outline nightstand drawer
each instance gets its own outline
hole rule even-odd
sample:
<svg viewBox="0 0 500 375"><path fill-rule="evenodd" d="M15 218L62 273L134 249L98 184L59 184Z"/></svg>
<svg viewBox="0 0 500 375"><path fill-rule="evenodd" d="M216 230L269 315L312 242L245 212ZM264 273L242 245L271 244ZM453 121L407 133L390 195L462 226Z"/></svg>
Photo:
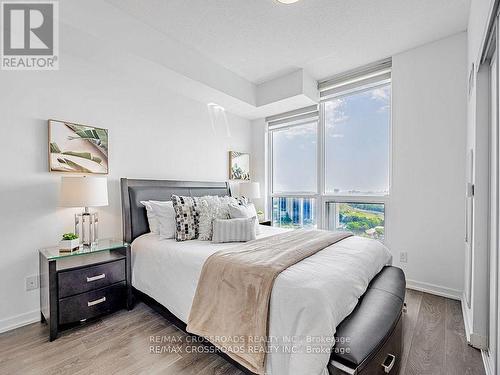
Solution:
<svg viewBox="0 0 500 375"><path fill-rule="evenodd" d="M72 271L66 271L58 273L58 280L59 298L63 298L107 286L125 280L126 276L125 265L125 259L102 264L95 266L77 269Z"/></svg>
<svg viewBox="0 0 500 375"><path fill-rule="evenodd" d="M82 320L91 318L120 309L125 306L126 282L125 281L100 289L61 299L59 302L59 324L64 324L76 322Z"/></svg>

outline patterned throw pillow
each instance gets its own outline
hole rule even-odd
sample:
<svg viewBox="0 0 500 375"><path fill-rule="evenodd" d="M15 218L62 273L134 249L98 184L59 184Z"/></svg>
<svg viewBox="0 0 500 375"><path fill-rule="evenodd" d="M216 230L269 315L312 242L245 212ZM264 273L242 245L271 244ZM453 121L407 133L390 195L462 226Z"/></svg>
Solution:
<svg viewBox="0 0 500 375"><path fill-rule="evenodd" d="M218 196L205 196L198 199L199 208L198 206L199 216L199 234L198 239L204 241L210 240L212 236L212 221L217 218L220 204Z"/></svg>
<svg viewBox="0 0 500 375"><path fill-rule="evenodd" d="M201 240L208 241L212 239L212 224L215 219L229 219L229 204L237 204L238 202L235 198L227 196L222 197L216 196L204 196L199 198L198 199L199 225L199 234L198 239Z"/></svg>
<svg viewBox="0 0 500 375"><path fill-rule="evenodd" d="M175 237L176 241L183 241L195 239L198 237L199 225L199 215L197 202L197 198L182 196L172 195L172 200L175 213L176 225L176 232Z"/></svg>

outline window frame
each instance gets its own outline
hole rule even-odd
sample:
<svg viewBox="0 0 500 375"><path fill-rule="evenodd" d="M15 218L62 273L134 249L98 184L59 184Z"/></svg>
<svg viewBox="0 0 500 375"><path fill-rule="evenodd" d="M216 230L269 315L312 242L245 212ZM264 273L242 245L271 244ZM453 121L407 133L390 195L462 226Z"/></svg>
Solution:
<svg viewBox="0 0 500 375"><path fill-rule="evenodd" d="M379 80L368 84L361 76L358 86L354 87L350 79L348 89L326 97L322 98L318 106L317 131L317 157L316 161L317 173L317 191L313 193L296 192L278 193L273 192L273 133L282 128L266 129L268 146L267 168L268 172L267 181L267 205L266 209L268 217L272 220L272 202L273 198L285 197L290 198L315 198L316 225L318 229L327 229L327 203L361 203L384 204L384 220L385 224L384 235L384 243L387 243L390 236L390 229L388 225L390 218L391 207L390 200L392 189L393 157L393 102L392 77L387 78L387 74L385 70ZM338 98L389 84L391 93L390 104L388 139L389 144L388 157L388 192L381 194L342 194L342 191L338 194L326 191L326 134L325 111L325 103ZM284 125L283 128L287 128L313 122L313 120L302 120Z"/></svg>

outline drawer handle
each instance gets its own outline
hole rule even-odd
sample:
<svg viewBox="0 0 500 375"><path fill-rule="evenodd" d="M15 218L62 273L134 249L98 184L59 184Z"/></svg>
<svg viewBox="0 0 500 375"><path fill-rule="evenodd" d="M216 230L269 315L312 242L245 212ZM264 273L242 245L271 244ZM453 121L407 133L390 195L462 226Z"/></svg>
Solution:
<svg viewBox="0 0 500 375"><path fill-rule="evenodd" d="M107 276L104 273L102 274L91 277L87 277L87 282L92 282L98 280L103 279Z"/></svg>
<svg viewBox="0 0 500 375"><path fill-rule="evenodd" d="M96 305L102 303L106 301L106 297L102 297L102 298L92 301L89 301L88 303L88 307Z"/></svg>
<svg viewBox="0 0 500 375"><path fill-rule="evenodd" d="M384 367L384 372L388 374L392 369L395 363L396 358L394 355L390 354L388 354L385 360L382 365L383 369Z"/></svg>

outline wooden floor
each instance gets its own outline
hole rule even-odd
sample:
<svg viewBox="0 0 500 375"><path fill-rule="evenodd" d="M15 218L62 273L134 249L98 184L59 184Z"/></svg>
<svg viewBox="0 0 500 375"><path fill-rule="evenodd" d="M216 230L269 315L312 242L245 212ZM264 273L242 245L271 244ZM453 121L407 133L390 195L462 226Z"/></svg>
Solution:
<svg viewBox="0 0 500 375"><path fill-rule="evenodd" d="M465 374L469 375L478 374L485 374L480 351L467 345L466 340L460 302L453 300L411 290L407 290L406 296L407 312L404 317L403 333L404 349L400 374L414 375L419 374L440 375L438 374L454 375Z"/></svg>
<svg viewBox="0 0 500 375"><path fill-rule="evenodd" d="M241 375L240 371L215 354L199 353L186 353L186 347L194 347L186 335L144 304L140 304L132 311L122 311L81 327L63 332L57 340L50 344L46 326L36 323L0 335L0 374L151 374L186 375L204 374L213 375ZM404 317L404 350L401 374L441 374L460 375L484 374L480 352L466 345L460 302L409 290L407 294L408 310ZM171 341L158 343L158 337L169 337ZM157 348L163 352L159 353L150 353Z"/></svg>

